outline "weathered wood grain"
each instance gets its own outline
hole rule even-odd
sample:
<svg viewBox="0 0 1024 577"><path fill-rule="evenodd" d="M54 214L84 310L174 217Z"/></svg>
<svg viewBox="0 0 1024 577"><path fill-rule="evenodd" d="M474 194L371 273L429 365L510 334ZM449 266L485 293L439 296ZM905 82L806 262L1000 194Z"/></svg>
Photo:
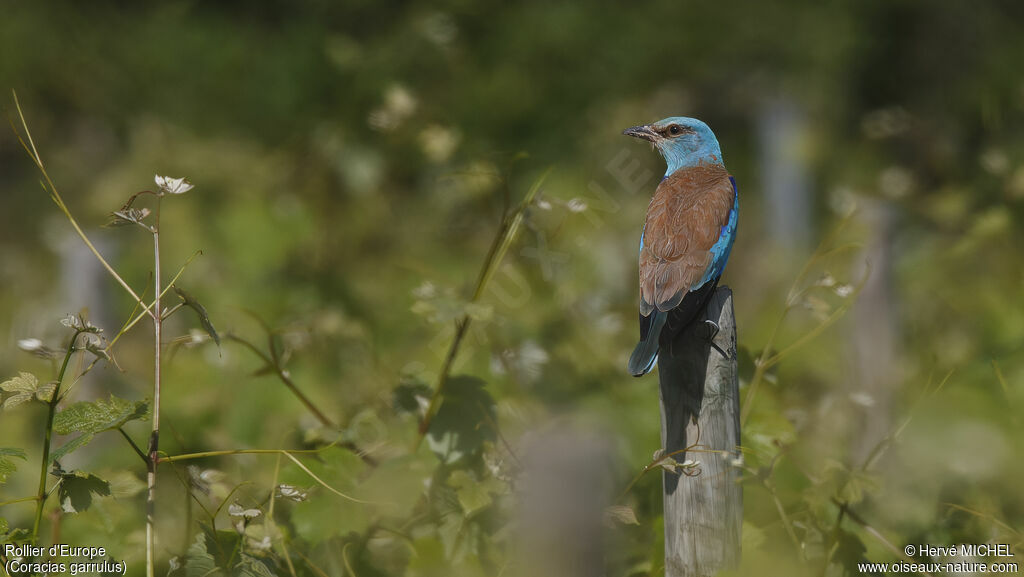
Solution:
<svg viewBox="0 0 1024 577"><path fill-rule="evenodd" d="M667 454L699 443L699 448L674 456L679 463L689 460L699 461L699 475L687 476L666 471L663 473L666 577L710 577L720 570L734 568L739 564L742 520L742 488L739 482L741 470L733 464L739 454L740 435L737 348L732 293L728 287L719 287L710 300L704 318L715 321L721 329L713 341L721 351L711 346L709 325L696 321L669 343L663 343L659 356L659 369L663 448Z"/></svg>

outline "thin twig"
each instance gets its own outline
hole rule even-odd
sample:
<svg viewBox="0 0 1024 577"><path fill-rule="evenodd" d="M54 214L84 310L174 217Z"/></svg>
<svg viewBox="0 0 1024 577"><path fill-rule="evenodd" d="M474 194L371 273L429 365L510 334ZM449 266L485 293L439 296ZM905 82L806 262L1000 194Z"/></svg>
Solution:
<svg viewBox="0 0 1024 577"><path fill-rule="evenodd" d="M201 452L170 456L163 456L159 458L159 462L177 462L211 457L226 456L244 454L274 454L293 453L300 454L304 453L308 454L319 453L324 449L296 450L272 449L233 449L231 450L218 450Z"/></svg>
<svg viewBox="0 0 1024 577"><path fill-rule="evenodd" d="M81 331L75 330L67 348L57 379L54 390L48 402L48 410L41 462L39 484L36 498L37 502L31 541L33 545L38 545L38 534L45 504L48 494L46 488L46 484L50 460L50 454L53 431L53 425L57 406L60 401L59 393L70 359L76 350L75 345Z"/></svg>
<svg viewBox="0 0 1024 577"><path fill-rule="evenodd" d="M842 503L837 499L832 499L833 504L846 511L846 516L862 527L867 532L892 553L899 557L912 562L915 561L910 557L906 556L902 550L896 546L876 529L869 524L846 504ZM928 577L931 577L929 573L920 569L918 572Z"/></svg>
<svg viewBox="0 0 1024 577"><path fill-rule="evenodd" d="M275 375L289 390L324 427L335 430L339 429L338 425L317 408L313 401L303 393L291 378L288 372L281 363L281 358L273 344L272 330L262 320L253 315L268 334L268 339L270 343L270 354L265 353L250 341L232 333L228 333L224 335L225 340L237 342L255 354L272 370ZM343 441L336 444L358 455L365 463L371 466L377 466L377 460L353 441Z"/></svg>
<svg viewBox="0 0 1024 577"><path fill-rule="evenodd" d="M155 577L155 509L157 469L159 462L159 442L161 395L161 377L162 325L163 317L161 305L162 290L161 285L160 239L160 213L162 196L157 195L152 229L154 258L154 298L152 314L154 331L154 374L152 431L149 439L147 468L146 541L147 577Z"/></svg>
<svg viewBox="0 0 1024 577"><path fill-rule="evenodd" d="M250 342L240 337L229 333L224 337L244 345L257 355L273 369L275 374L281 381L325 427L337 429L338 425L321 411L316 406L296 385L286 370L280 365L276 350L272 350L271 356L266 354Z"/></svg>
<svg viewBox="0 0 1024 577"><path fill-rule="evenodd" d="M149 459L145 453L138 446L130 436L124 431L123 427L118 427L117 429L123 437L130 445L137 455L142 459L144 463L149 464Z"/></svg>
<svg viewBox="0 0 1024 577"><path fill-rule="evenodd" d="M31 496L5 501L0 501L0 507L25 502L36 501L40 498L36 495Z"/></svg>
<svg viewBox="0 0 1024 577"><path fill-rule="evenodd" d="M533 185L523 200L511 214L506 210L499 228L492 242L478 276L474 292L469 304L475 303L480 299L513 240L523 220L526 209L532 204L535 197L552 169L548 169ZM430 427L433 418L439 407L450 372L472 319L467 312L456 323L456 331L439 373L437 383L420 424L417 436L413 446L413 453L419 448Z"/></svg>
<svg viewBox="0 0 1024 577"><path fill-rule="evenodd" d="M13 121L8 117L9 122L19 142L33 160L49 187L48 190L53 200L64 214L80 237L89 249L107 271L136 301L142 303L141 299L127 283L104 258L85 234L70 212L45 168L43 163L34 143L15 91L12 90L13 99L27 139L27 145L14 125Z"/></svg>
<svg viewBox="0 0 1024 577"><path fill-rule="evenodd" d="M775 342L788 315L799 303L801 297L814 287L801 290L799 287L803 284L813 265L826 258L858 246L852 243L828 249L850 221L854 213L850 213L840 221L836 227L824 238L802 267L788 291L785 306L759 356L755 361L755 369L742 404L740 419L741 425L745 425L753 407L753 402L768 369L779 362L786 356L804 345L822 332L842 316L848 309L866 283L870 267L856 290L847 298L847 303L839 307L836 311L808 333L776 354L772 354Z"/></svg>

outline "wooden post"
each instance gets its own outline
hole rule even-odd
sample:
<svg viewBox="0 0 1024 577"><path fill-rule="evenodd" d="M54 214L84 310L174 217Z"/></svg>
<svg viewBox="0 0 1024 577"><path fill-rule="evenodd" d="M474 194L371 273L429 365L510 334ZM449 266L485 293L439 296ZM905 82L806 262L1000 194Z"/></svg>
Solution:
<svg viewBox="0 0 1024 577"><path fill-rule="evenodd" d="M659 356L659 369L663 448L667 454L699 443L698 451L692 450L674 457L680 464L687 460L699 461L699 475L687 476L667 471L663 472L666 577L710 577L721 570L735 568L739 565L742 518L742 488L739 482L740 470L733 462L739 455L740 431L736 332L731 289L720 286L710 300L704 316L680 333L671 344L663 344ZM714 338L716 349L708 338L713 332L703 319L715 321L721 330Z"/></svg>

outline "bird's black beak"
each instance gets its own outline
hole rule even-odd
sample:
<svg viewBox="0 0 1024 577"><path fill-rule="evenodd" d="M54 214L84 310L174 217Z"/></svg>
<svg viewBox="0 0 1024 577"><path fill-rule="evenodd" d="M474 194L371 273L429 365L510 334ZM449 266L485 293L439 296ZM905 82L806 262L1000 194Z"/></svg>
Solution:
<svg viewBox="0 0 1024 577"><path fill-rule="evenodd" d="M659 135L648 125L641 125L629 128L623 131L623 134L647 140L653 143Z"/></svg>

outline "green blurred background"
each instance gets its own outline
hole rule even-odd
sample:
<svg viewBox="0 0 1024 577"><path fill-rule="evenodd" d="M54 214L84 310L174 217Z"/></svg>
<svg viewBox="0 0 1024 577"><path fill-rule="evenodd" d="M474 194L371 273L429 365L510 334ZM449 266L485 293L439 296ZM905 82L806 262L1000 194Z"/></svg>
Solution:
<svg viewBox="0 0 1024 577"><path fill-rule="evenodd" d="M494 575L508 564L512 487L486 463L511 457L499 442L454 474L425 449L409 455L417 419L395 409L394 392L433 384L453 335L453 320L468 311L475 319L454 371L480 378L496 404L496 421L510 446L554 421L566 421L611 441L616 486L624 485L659 445L656 378L630 379L624 365L636 337L636 248L644 211L664 166L654 152L620 134L625 127L673 115L699 116L715 130L741 191L740 230L724 282L735 291L744 390L764 346L782 350L838 311L841 318L765 374L744 433L747 456L743 574L822 575L823 550L842 545L829 575L851 570L850 558L895 559L866 526L846 519L834 532L836 495L890 543L1020 542L1024 508L1024 425L1024 231L1024 4L1015 1L709 2L353 2L57 3L3 2L0 24L0 86L16 90L41 155L74 215L126 279L141 290L151 269L151 243L143 231L100 228L131 193L152 187L153 173L189 177L196 189L163 203L164 275L202 249L179 283L203 302L217 328L263 344L265 335L249 310L275 328L293 380L358 444L371 447L381 464L372 470L338 449L315 464L325 477L363 496L402 497L401 511L356 506L321 492L279 514L272 552L251 552L281 574L290 573L277 542L287 542L299 574L412 575ZM111 335L130 314L132 302L94 261L38 184L39 175L10 130L0 137L0 379L24 370L51 379L49 365L18 350L17 341L31 337L61 347L60 317L83 309ZM314 446L325 434L297 400L239 344L178 346L166 367L164 450L173 453L235 448ZM117 482L121 494L59 521L61 542L104 545L142 571L141 466L122 440L111 434L85 448L73 465ZM661 575L660 478L652 473L627 496L640 524L617 528L607 555L611 575ZM74 398L146 397L151 386L151 335L142 324L116 346L121 371L104 365L84 379ZM0 501L33 494L44 408L0 412L0 445L27 449L29 457L0 489ZM553 170L481 302L467 307L474 281L503 215L549 167ZM161 563L184 552L203 514L187 521L183 487L168 469L161 478ZM231 497L258 506L275 478L276 457L248 456L195 462L223 473L217 487L255 481ZM821 241L836 230L830 246L857 245L814 263L800 286L822 285L798 299L770 342L793 281ZM439 512L419 499L428 478L459 493L459 505ZM909 425L867 473L859 469L867 454L909 417ZM165 328L168 341L198 327L193 315L179 314ZM0 508L12 528L31 524L30 504ZM312 483L284 462L280 474L305 487ZM430 510L428 522L411 522L413 510ZM128 431L143 440L147 427L134 423ZM17 118L9 92L3 108Z"/></svg>

